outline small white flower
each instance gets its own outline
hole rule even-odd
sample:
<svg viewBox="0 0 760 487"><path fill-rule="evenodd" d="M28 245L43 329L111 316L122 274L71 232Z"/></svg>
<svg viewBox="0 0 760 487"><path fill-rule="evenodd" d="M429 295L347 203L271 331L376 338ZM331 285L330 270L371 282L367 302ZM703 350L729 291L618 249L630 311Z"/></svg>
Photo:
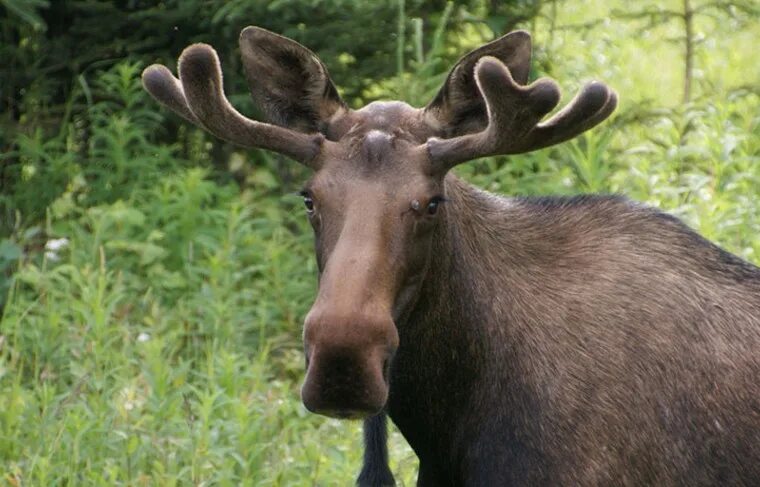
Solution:
<svg viewBox="0 0 760 487"><path fill-rule="evenodd" d="M65 238L52 239L46 242L45 246L45 250L49 251L53 253L63 249L67 247L69 243L69 239Z"/></svg>
<svg viewBox="0 0 760 487"><path fill-rule="evenodd" d="M56 262L60 260L60 259L57 253L50 251L46 251L44 255L46 259L52 262Z"/></svg>
<svg viewBox="0 0 760 487"><path fill-rule="evenodd" d="M134 385L130 385L123 388L118 394L118 403L121 410L126 412L134 410L138 410L143 407L146 398L140 393L143 392Z"/></svg>
<svg viewBox="0 0 760 487"><path fill-rule="evenodd" d="M149 340L150 339L150 335L148 333L142 332L138 335L137 340L139 342L145 342Z"/></svg>

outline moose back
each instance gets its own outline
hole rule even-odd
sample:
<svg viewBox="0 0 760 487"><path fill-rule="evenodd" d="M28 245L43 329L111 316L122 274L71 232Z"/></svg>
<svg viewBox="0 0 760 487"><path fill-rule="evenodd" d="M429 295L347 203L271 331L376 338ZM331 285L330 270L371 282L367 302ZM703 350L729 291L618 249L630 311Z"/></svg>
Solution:
<svg viewBox="0 0 760 487"><path fill-rule="evenodd" d="M531 50L529 34L515 31L466 55L453 68L437 96L422 109L399 102L374 102L357 111L347 108L318 57L294 41L251 26L241 33L240 48L251 94L268 120L255 122L236 111L224 96L219 58L210 46L190 45L180 56L177 80L165 66L153 65L143 73L144 85L157 100L191 122L228 142L280 152L314 170L301 193L314 233L320 287L303 329L307 369L301 397L308 410L340 418L365 418L366 460L359 482L364 486L393 483L387 464L384 413L390 415L420 459L418 486L580 485L757 485L760 480L760 270L706 241L675 218L620 197L502 198L477 189L449 173L454 166L482 156L522 153L563 142L599 124L615 110L616 94L602 83L588 83L567 106L543 122L560 100L556 83L544 78L527 85Z"/></svg>

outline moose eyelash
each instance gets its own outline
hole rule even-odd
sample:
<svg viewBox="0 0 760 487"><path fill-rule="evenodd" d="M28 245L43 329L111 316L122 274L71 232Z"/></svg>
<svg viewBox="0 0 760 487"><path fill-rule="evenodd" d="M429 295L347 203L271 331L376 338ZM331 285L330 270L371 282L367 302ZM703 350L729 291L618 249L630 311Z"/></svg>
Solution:
<svg viewBox="0 0 760 487"><path fill-rule="evenodd" d="M438 195L432 197L428 200L428 204L429 204L433 202L438 203L444 203L450 200L442 196ZM412 200L412 205L413 209L416 206L420 206L420 201L415 199L416 200Z"/></svg>

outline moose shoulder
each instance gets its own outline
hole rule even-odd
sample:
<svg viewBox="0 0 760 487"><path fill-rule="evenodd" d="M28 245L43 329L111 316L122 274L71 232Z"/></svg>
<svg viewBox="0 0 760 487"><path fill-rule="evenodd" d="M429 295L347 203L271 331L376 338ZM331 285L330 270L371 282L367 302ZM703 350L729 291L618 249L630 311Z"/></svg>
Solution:
<svg viewBox="0 0 760 487"><path fill-rule="evenodd" d="M418 486L558 485L751 485L760 478L760 270L711 244L672 217L619 197L501 198L476 189L448 172L456 165L481 156L525 152L565 141L605 120L616 106L616 94L600 82L587 84L568 106L541 122L560 100L556 83L544 78L527 85L531 43L526 32L513 32L464 56L454 67L436 98L420 110L401 102L377 102L351 111L339 96L322 62L296 42L251 26L241 33L240 46L252 96L269 120L253 121L236 112L223 94L219 59L209 45L192 45L180 56L178 80L162 65L145 70L144 85L155 98L191 122L230 142L280 152L314 169L302 192L313 231L320 278L317 296L303 326L307 371L301 395L307 409L331 416L365 418L366 455L360 485L392 485L385 443L385 412L393 419L420 459Z"/></svg>

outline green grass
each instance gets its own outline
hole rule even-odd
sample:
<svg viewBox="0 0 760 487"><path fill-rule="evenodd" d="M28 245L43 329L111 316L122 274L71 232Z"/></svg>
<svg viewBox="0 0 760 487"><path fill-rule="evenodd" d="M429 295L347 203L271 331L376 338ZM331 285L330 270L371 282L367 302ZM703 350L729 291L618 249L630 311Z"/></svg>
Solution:
<svg viewBox="0 0 760 487"><path fill-rule="evenodd" d="M56 254L25 260L17 273L2 323L4 339L0 372L0 451L5 475L31 485L136 484L290 485L352 478L360 462L360 427L309 415L297 399L302 367L299 338L300 322L315 287L315 270L298 200L256 193L239 193L237 188L207 181L203 170L190 169L168 177L127 205L121 201L89 208L76 218L48 221L52 233L68 237L69 245ZM153 214L138 208L161 209Z"/></svg>
<svg viewBox="0 0 760 487"><path fill-rule="evenodd" d="M57 138L26 137L20 147L26 172L14 200L22 220L0 243L0 291L7 293L0 323L0 485L350 485L357 474L362 453L360 423L329 420L308 413L300 403L299 386L302 379L301 323L317 287L310 235L297 197L299 170L291 182L279 184L279 160L265 155L234 154L235 161L254 167L244 190L209 170L197 169L211 158L197 131L181 131L181 144L193 146L189 160L181 158L179 146L155 146L149 136L162 126L153 104L139 91L139 65L122 65L100 77L100 89L115 93L116 101L92 105L88 116L95 136L83 147L70 124ZM661 40L679 33L677 23L654 28L649 35L636 35L635 24L615 20L584 32L560 30L551 38L549 19L537 20L534 35L539 59L549 60L568 97L582 81L595 76L617 88L622 101L616 119L565 146L519 157L483 159L457 169L458 173L489 190L510 194L563 194L583 192L619 192L670 211L722 246L758 264L760 259L760 96L749 89L760 81L754 48L760 35L757 22L716 33L709 18L698 25L710 37L699 48L695 102L680 106L680 46ZM392 467L401 485L414 485L417 461L398 433L392 433ZM606 17L610 2L559 4L557 26ZM416 78L405 75L378 84L373 96L391 95ZM428 80L403 90L421 98L431 91ZM419 54L416 69L434 76L435 63ZM489 33L476 26L462 43L474 45ZM45 251L45 243L57 238L67 238L64 248ZM34 208L44 198L43 214L35 215Z"/></svg>

